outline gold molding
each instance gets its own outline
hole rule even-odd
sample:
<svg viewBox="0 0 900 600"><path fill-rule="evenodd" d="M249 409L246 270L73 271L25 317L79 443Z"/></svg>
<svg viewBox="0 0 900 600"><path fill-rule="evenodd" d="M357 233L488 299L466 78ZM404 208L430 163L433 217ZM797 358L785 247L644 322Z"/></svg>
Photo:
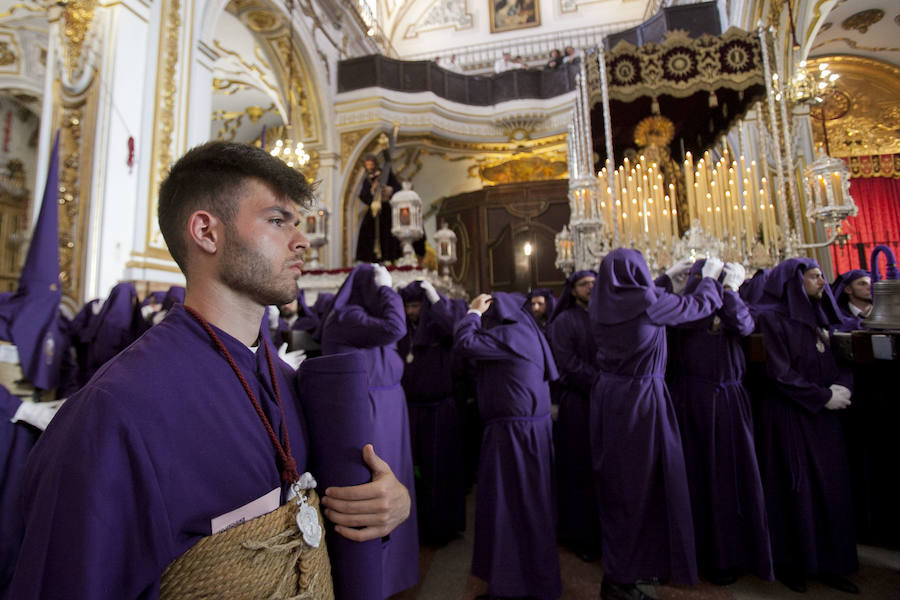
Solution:
<svg viewBox="0 0 900 600"><path fill-rule="evenodd" d="M145 261L135 260L134 258L126 263L125 268L143 269L177 273L180 274L184 273L174 263L170 265L162 265ZM132 252L132 256L136 258L141 256Z"/></svg>
<svg viewBox="0 0 900 600"><path fill-rule="evenodd" d="M878 47L860 46L855 40L848 38L843 37L839 38L833 38L822 42L810 48L811 51L818 49L828 44L839 42L843 42L854 49L862 51L875 52L900 52L900 47Z"/></svg>
<svg viewBox="0 0 900 600"><path fill-rule="evenodd" d="M5 19L11 16L20 9L23 9L35 13L46 13L46 6L36 6L31 3L20 2L13 5L6 12L0 13L0 20Z"/></svg>
<svg viewBox="0 0 900 600"><path fill-rule="evenodd" d="M154 118L155 128L153 132L151 169L148 196L148 208L146 229L145 246L148 255L156 255L163 259L171 259L157 226L155 226L158 201L158 189L173 161L173 143L175 127L176 81L176 72L179 59L179 45L181 30L180 0L168 0L163 7L162 22L165 26L160 28L160 43L157 64L157 76L155 90L156 104L154 108Z"/></svg>

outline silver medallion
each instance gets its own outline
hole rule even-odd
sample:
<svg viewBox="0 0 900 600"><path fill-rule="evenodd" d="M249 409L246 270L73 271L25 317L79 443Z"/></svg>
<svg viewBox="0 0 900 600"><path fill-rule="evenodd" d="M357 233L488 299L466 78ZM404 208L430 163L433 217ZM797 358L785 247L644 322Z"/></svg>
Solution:
<svg viewBox="0 0 900 600"><path fill-rule="evenodd" d="M322 529L319 523L316 509L308 505L305 497L302 497L296 517L296 522L304 540L308 545L314 548L318 548L321 542L322 536Z"/></svg>
<svg viewBox="0 0 900 600"><path fill-rule="evenodd" d="M296 522L299 530L306 544L314 548L318 548L321 542L323 533L318 517L318 511L307 503L308 498L305 491L316 487L317 483L309 472L305 472L300 477L298 481L292 487L298 507L298 511L296 517Z"/></svg>
<svg viewBox="0 0 900 600"><path fill-rule="evenodd" d="M412 352L411 351L407 354L406 358L406 362L407 364L411 364L413 362L414 358L414 356Z"/></svg>

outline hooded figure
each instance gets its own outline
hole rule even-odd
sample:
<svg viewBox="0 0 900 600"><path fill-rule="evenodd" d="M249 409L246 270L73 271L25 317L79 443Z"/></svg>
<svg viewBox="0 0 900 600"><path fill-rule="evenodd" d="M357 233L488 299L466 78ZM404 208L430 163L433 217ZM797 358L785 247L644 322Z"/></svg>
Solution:
<svg viewBox="0 0 900 600"><path fill-rule="evenodd" d="M805 578L809 575L818 576L823 582L846 590L855 586L841 576L856 571L858 567L847 451L837 408L848 405L852 378L849 372L839 368L832 353L829 341L831 331L844 325L840 312L815 260L807 258L790 258L777 265L769 275L757 318L759 329L764 336L766 351L767 389L760 407L758 450L768 512L776 576L792 589L805 591Z"/></svg>
<svg viewBox="0 0 900 600"><path fill-rule="evenodd" d="M95 300L87 304L71 323L72 343L76 351L78 367L78 389L87 383L98 369L136 339L135 333L137 297L137 290L132 282L121 282L112 288L111 292L98 311L95 307L99 301Z"/></svg>
<svg viewBox="0 0 900 600"><path fill-rule="evenodd" d="M59 306L62 295L59 271L58 193L59 142L57 134L52 153L41 207L21 274L16 292L0 300L0 340L8 341L16 345L25 378L36 388L50 391L58 386L64 361L69 353L68 323L60 313Z"/></svg>
<svg viewBox="0 0 900 600"><path fill-rule="evenodd" d="M531 313L542 332L547 336L547 327L555 310L556 299L553 294L552 290L545 288L539 288L528 293L525 307L527 311Z"/></svg>
<svg viewBox="0 0 900 600"><path fill-rule="evenodd" d="M646 262L639 251L619 248L609 253L601 263L590 304L591 327L597 349L597 375L592 389L590 413L594 476L601 522L604 577L601 594L604 598L624 594L645 597L634 585L637 581L658 578L691 585L697 582L696 559L689 493L680 433L664 378L667 357L665 328L710 316L722 303L721 287L715 279L705 276L691 295L680 296L668 293L655 285Z"/></svg>
<svg viewBox="0 0 900 600"><path fill-rule="evenodd" d="M381 457L392 466L398 480L406 486L412 499L410 518L393 531L383 547L383 594L385 598L415 585L418 579L418 542L409 420L402 384L403 362L396 350L396 343L407 332L401 297L388 285L378 285L375 268L372 264L361 264L353 269L335 296L331 309L323 324L321 341L323 356L348 352L358 352L364 354L368 372L369 397L374 421L373 445Z"/></svg>
<svg viewBox="0 0 900 600"><path fill-rule="evenodd" d="M443 544L465 529L465 487L463 478L462 439L459 414L454 395L454 379L452 353L454 325L465 314L453 302L439 294L429 285L416 281L399 291L406 308L407 335L398 342L398 351L405 364L402 382L410 414L413 462L416 468L416 496L420 538L424 543Z"/></svg>
<svg viewBox="0 0 900 600"><path fill-rule="evenodd" d="M454 349L463 357L476 361L477 400L484 427L478 475L472 574L488 582L488 593L493 596L537 598L543 600L554 600L562 594L555 526L556 509L549 382L557 378L555 363L545 338L520 300L500 291L493 295L488 309L480 316L488 297L483 295L473 300L472 309L456 325Z"/></svg>
<svg viewBox="0 0 900 600"><path fill-rule="evenodd" d="M307 304L305 300L305 294L303 289L298 289L296 314L289 318L279 317L278 322L278 331L282 332L294 330L297 331L313 331L318 327L319 321L318 315Z"/></svg>
<svg viewBox="0 0 900 600"><path fill-rule="evenodd" d="M872 300L871 289L871 272L859 269L855 269L839 275L831 285L832 294L841 310L844 318L848 325L843 329L850 330L863 328L861 320L871 315ZM868 298L862 298L863 302L868 301L868 308L864 309L851 302L851 293L858 293L854 288L854 283L865 278L869 285L863 288L867 292Z"/></svg>
<svg viewBox="0 0 900 600"><path fill-rule="evenodd" d="M556 446L557 456L559 536L561 541L571 546L584 561L592 560L600 554L600 528L596 497L593 487L585 485L592 477L589 413L590 392L596 372L594 365L596 349L590 329L588 302L596 276L594 270L575 271L567 280L547 326L549 340L556 362L560 378L553 387L554 400L559 406Z"/></svg>
<svg viewBox="0 0 900 600"><path fill-rule="evenodd" d="M681 432L692 505L696 546L699 566L710 581L720 584L732 583L741 572L750 572L767 581L773 578L771 552L763 492L756 455L750 398L742 383L746 362L741 338L753 332L755 324L747 306L734 289L725 287L722 305L714 314L669 330L669 385ZM684 292L691 295L700 283L704 258L692 266Z"/></svg>

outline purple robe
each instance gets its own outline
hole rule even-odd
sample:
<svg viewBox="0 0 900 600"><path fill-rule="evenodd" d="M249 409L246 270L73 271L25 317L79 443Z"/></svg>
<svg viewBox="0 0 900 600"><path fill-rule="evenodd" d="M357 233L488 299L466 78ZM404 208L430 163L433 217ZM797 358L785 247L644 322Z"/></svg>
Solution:
<svg viewBox="0 0 900 600"><path fill-rule="evenodd" d="M101 599L157 598L161 575L166 566L211 531L211 520L280 488L283 503L286 489L281 483L277 455L261 421L229 365L200 326L180 305L175 305L163 321L101 368L91 382L64 404L30 454L24 477L25 537L8 597L23 600L34 598ZM282 416L276 404L263 346L255 353L223 331L216 331L250 385L283 444ZM292 387L294 372L277 358L275 349L266 343L275 366L291 450L302 473L307 463L305 426Z"/></svg>
<svg viewBox="0 0 900 600"><path fill-rule="evenodd" d="M39 430L23 422L10 422L22 402L19 398L10 394L5 387L0 386L0 598L12 576L24 532L23 506L21 502L22 476L28 455L40 435Z"/></svg>
<svg viewBox="0 0 900 600"><path fill-rule="evenodd" d="M413 282L399 292L405 302L418 301L422 303L418 323L407 320L407 333L398 343L398 351L405 364L402 382L410 414L412 455L416 474L416 494L419 535L423 543L444 544L465 529L465 487L463 473L462 437L459 414L454 393L454 380L452 352L454 326L464 312L457 309L457 304L442 296L434 305L426 297L418 281Z"/></svg>
<svg viewBox="0 0 900 600"><path fill-rule="evenodd" d="M114 286L98 313L93 312L94 301L87 304L71 323L72 344L76 351L78 367L78 389L87 383L94 374L101 366L134 341L136 328L135 321L137 294L134 284L130 282L123 282Z"/></svg>
<svg viewBox="0 0 900 600"><path fill-rule="evenodd" d="M670 389L681 432L691 497L698 562L701 568L747 571L769 581L773 578L771 552L764 497L755 448L750 398L742 383L746 364L741 338L752 333L755 324L747 306L733 290L724 290L722 307L711 316L673 328L669 332L669 357ZM700 282L702 260L695 263L684 291L691 294Z"/></svg>
<svg viewBox="0 0 900 600"><path fill-rule="evenodd" d="M548 382L557 378L555 365L546 340L520 301L504 293L494 293L491 306L482 317L469 313L457 323L454 348L461 356L477 361L477 405L485 422L478 475L472 574L488 582L488 591L491 595L513 597L526 596L543 600L554 600L562 594L555 527L556 513L550 398Z"/></svg>
<svg viewBox="0 0 900 600"><path fill-rule="evenodd" d="M831 397L830 385L839 384L852 389L852 377L848 371L840 369L821 330L840 326L842 322L830 290L826 286L822 299L811 301L803 288L803 272L818 265L813 259L793 258L784 261L772 270L765 287L765 296L756 321L765 339L768 382L765 398L761 404L758 449L767 505L775 566L807 574L848 574L858 569L848 457L839 411L828 410L823 407Z"/></svg>
<svg viewBox="0 0 900 600"><path fill-rule="evenodd" d="M722 303L719 282L704 277L692 295L676 296L655 286L642 254L631 249L615 249L602 260L590 303L590 317L597 350L597 374L591 395L591 439L595 482L600 513L604 572L615 582L625 584L655 578L690 584L697 583L695 547L689 495L680 432L664 378L667 357L665 327L690 322L711 315Z"/></svg>
<svg viewBox="0 0 900 600"><path fill-rule="evenodd" d="M575 283L586 276L597 276L594 271L577 271L568 278L548 327L550 345L553 351L560 378L554 385L554 397L559 406L556 450L559 532L560 541L582 551L592 553L600 548L600 528L596 497L593 487L584 483L592 480L592 473L589 416L590 392L596 372L594 365L596 350L590 327L590 317L587 309L577 305L571 293Z"/></svg>
<svg viewBox="0 0 900 600"><path fill-rule="evenodd" d="M387 597L414 586L418 579L418 539L416 519L415 485L411 452L409 418L402 386L403 362L396 350L396 343L406 332L405 316L400 296L388 286L376 286L372 264L361 264L351 271L335 298L322 329L322 355L359 351L364 356L368 372L369 395L374 422L373 444L377 454L389 464L399 481L408 488L412 500L411 517L393 531L384 545L383 597Z"/></svg>

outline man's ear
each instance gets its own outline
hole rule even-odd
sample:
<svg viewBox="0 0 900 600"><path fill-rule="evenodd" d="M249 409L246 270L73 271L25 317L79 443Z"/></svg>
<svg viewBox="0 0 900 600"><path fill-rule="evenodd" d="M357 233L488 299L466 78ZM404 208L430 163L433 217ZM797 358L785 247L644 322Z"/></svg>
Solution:
<svg viewBox="0 0 900 600"><path fill-rule="evenodd" d="M207 254L215 254L220 247L223 241L223 222L210 212L203 210L198 210L190 215L188 222L188 247L192 246Z"/></svg>

